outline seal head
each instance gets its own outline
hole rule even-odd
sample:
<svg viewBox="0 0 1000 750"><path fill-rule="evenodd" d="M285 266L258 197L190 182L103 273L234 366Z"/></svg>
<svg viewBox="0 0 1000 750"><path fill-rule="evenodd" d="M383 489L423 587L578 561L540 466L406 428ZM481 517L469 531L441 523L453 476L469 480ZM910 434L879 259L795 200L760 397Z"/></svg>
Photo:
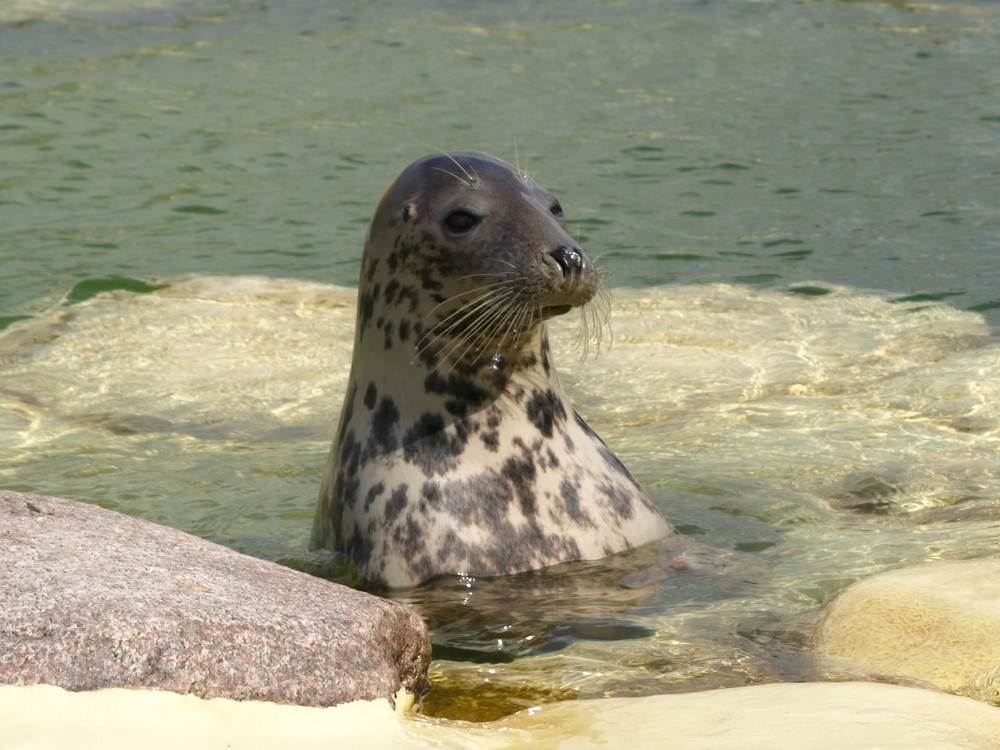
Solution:
<svg viewBox="0 0 1000 750"><path fill-rule="evenodd" d="M603 288L593 264L567 232L562 208L553 195L506 163L478 152L430 155L411 164L386 191L371 222L363 254L352 370L338 430L331 452L313 526L313 547L341 549L372 584L395 588L415 585L442 574L492 576L524 571L566 561L597 558L660 538L671 530L628 471L575 411L561 388L550 358L544 320L590 302Z"/></svg>

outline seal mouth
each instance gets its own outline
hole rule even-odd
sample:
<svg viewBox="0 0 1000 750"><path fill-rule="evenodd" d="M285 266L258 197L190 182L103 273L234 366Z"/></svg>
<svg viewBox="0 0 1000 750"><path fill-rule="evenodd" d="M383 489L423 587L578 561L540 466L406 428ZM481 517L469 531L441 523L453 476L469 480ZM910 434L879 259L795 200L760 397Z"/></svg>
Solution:
<svg viewBox="0 0 1000 750"><path fill-rule="evenodd" d="M562 315L570 311L573 306L568 304L563 305L554 305L541 308L540 314L543 319Z"/></svg>

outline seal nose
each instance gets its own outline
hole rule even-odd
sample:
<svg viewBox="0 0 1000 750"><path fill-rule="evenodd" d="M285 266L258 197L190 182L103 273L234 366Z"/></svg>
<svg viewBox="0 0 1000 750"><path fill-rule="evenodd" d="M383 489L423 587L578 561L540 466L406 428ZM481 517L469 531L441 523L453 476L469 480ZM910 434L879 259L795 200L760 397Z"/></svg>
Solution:
<svg viewBox="0 0 1000 750"><path fill-rule="evenodd" d="M585 265L585 257L579 248L571 247L561 246L549 252L549 254L561 268L564 277L572 276L572 274L581 272Z"/></svg>

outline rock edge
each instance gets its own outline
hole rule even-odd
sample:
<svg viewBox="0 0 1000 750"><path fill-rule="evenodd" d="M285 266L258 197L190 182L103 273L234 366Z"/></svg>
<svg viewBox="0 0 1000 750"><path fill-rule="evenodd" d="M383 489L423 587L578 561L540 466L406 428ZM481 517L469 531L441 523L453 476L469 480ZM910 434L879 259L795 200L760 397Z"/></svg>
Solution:
<svg viewBox="0 0 1000 750"><path fill-rule="evenodd" d="M53 684L73 691L117 687L146 687L193 695L314 706L393 697L401 686L417 694L425 688L430 654L430 636L421 618L407 607L236 552L185 533L80 502L0 490L0 684Z"/></svg>

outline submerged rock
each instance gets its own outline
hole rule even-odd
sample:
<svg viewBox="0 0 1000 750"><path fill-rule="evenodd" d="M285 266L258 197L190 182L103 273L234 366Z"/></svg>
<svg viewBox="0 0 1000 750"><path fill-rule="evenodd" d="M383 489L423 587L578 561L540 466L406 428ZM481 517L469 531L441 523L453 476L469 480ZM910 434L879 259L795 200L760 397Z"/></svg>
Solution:
<svg viewBox="0 0 1000 750"><path fill-rule="evenodd" d="M891 677L916 679L949 691L959 692L994 703L1000 699L1000 557L951 562L937 562L875 575L845 590L827 609L818 634L818 652L836 665Z"/></svg>
<svg viewBox="0 0 1000 750"><path fill-rule="evenodd" d="M44 683L79 691L113 687L148 687L208 698L222 697L323 707L360 699L392 698L401 687L420 692L424 685L430 654L429 635L420 617L403 606L257 559L175 530L82 503L0 490L0 683L25 685Z"/></svg>

